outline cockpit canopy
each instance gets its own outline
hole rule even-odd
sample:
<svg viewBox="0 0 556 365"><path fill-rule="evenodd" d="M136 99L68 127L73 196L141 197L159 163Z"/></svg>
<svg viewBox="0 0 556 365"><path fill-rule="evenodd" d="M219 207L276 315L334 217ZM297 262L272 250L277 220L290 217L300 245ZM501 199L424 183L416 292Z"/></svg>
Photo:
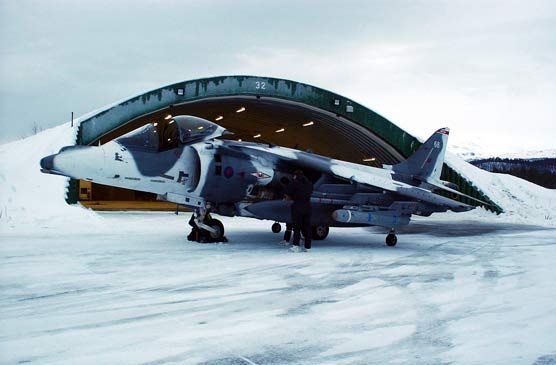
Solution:
<svg viewBox="0 0 556 365"><path fill-rule="evenodd" d="M204 119L192 116L177 116L165 123L156 124L148 124L132 131L116 139L117 142L128 148L152 151L160 151L175 148L181 145L188 145L211 139L230 133L225 128Z"/></svg>
<svg viewBox="0 0 556 365"><path fill-rule="evenodd" d="M192 116L177 116L173 118L178 127L180 144L190 144L217 137L230 132L216 124L204 119Z"/></svg>
<svg viewBox="0 0 556 365"><path fill-rule="evenodd" d="M157 132L157 128L152 124L147 124L126 134L116 139L117 142L124 146L128 148L152 151L158 151L160 143L159 142L159 135Z"/></svg>

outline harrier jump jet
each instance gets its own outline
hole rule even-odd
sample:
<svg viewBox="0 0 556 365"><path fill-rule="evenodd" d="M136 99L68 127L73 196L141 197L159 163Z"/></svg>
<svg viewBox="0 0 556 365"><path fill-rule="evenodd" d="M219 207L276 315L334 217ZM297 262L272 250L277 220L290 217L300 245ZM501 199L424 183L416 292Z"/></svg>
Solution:
<svg viewBox="0 0 556 365"><path fill-rule="evenodd" d="M217 139L230 132L215 123L193 116L176 116L161 129L152 124L148 124L101 146L65 146L56 154L45 157L40 162L42 172L66 176L111 186L155 193L159 200L172 202L194 209L196 225L216 240L224 236L223 224L206 213L215 213L225 216L241 216L274 221L272 231L280 232L280 222L291 223L290 202L282 199L284 186L290 181L295 170L302 169L314 185L312 226L314 239L325 239L331 227L378 226L387 228L386 244L393 247L397 242L395 229L408 224L412 215L428 216L436 212L465 212L474 207L435 193L441 191L474 199L456 190L457 186L440 179L449 131L446 127L439 129L408 159L396 165L378 168L332 159L311 153L272 145Z"/></svg>

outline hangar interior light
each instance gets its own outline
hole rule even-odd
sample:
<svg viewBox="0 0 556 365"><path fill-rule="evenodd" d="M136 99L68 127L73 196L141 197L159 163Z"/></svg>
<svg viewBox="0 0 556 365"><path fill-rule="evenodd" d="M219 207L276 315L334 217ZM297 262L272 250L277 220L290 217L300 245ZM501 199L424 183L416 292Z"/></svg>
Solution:
<svg viewBox="0 0 556 365"><path fill-rule="evenodd" d="M177 122L173 117L179 115L193 115L216 122L226 129L237 134L234 136L225 136L221 138L226 139L257 142L263 141L305 151L310 149L319 154L329 157L367 165L378 166L383 163L394 164L399 161L389 159L387 154L382 151L372 140L364 139L360 143L358 138L346 122L337 123L338 117L326 115L322 113L314 111L309 112L302 107L277 100L267 100L230 98L230 100L225 99L203 100L193 104L189 103L174 105L171 110L162 110L145 115L124 127L114 131L108 138L109 140L122 135L126 132L148 123L155 126L160 137L161 145L170 144L175 141L171 134L174 129L159 128L170 125L172 128ZM198 124L192 130L197 130ZM243 113L249 109L249 113ZM314 126L319 128L309 128ZM167 141L170 136L171 140Z"/></svg>

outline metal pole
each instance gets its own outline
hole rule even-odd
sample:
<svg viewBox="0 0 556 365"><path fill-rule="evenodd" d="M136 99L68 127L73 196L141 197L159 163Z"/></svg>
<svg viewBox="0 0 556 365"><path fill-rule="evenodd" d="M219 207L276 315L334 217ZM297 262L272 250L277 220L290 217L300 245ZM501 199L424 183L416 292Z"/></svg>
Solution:
<svg viewBox="0 0 556 365"><path fill-rule="evenodd" d="M71 112L71 127L73 127L74 123L74 114L75 113Z"/></svg>

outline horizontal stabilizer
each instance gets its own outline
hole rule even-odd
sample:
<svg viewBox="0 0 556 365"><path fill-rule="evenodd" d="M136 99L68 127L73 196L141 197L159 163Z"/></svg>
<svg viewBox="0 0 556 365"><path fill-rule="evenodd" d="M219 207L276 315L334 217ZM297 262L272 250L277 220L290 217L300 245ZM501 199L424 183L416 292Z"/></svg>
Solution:
<svg viewBox="0 0 556 365"><path fill-rule="evenodd" d="M492 206L492 204L490 204L481 200L463 193L459 192L459 191L449 187L442 184L435 184L428 182L430 184L436 188L437 189L441 190L455 194L459 196L465 197L479 203L483 205Z"/></svg>

